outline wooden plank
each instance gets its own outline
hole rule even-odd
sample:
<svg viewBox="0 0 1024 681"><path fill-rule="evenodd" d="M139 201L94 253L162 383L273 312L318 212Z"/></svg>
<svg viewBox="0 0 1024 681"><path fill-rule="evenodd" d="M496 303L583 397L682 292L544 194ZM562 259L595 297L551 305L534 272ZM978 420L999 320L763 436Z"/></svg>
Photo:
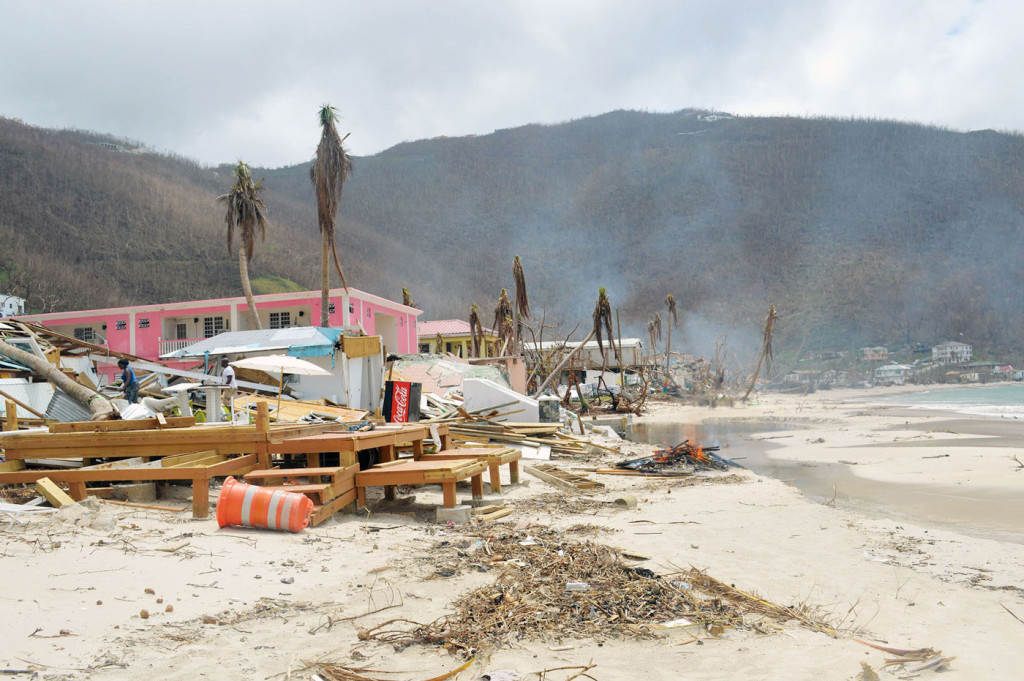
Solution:
<svg viewBox="0 0 1024 681"><path fill-rule="evenodd" d="M227 456L213 452L205 457L165 467L163 468L178 468L191 467L193 468L206 467L229 460Z"/></svg>
<svg viewBox="0 0 1024 681"><path fill-rule="evenodd" d="M156 418L112 421L56 423L50 426L50 434L93 432L117 432L154 429L159 427L166 428L178 428L195 426L195 419L191 416L165 418L166 424L161 426Z"/></svg>
<svg viewBox="0 0 1024 681"><path fill-rule="evenodd" d="M18 460L17 460L0 463L0 472L9 472L20 471L26 467L25 462Z"/></svg>
<svg viewBox="0 0 1024 681"><path fill-rule="evenodd" d="M188 510L187 507L176 507L146 504L106 499L102 499L102 503L112 504L127 507L151 510L168 511L166 512L179 513Z"/></svg>
<svg viewBox="0 0 1024 681"><path fill-rule="evenodd" d="M276 468L264 470L256 470L246 474L246 479L255 479L275 477L300 477L333 475L341 472L345 468L336 466L334 467L300 468Z"/></svg>
<svg viewBox="0 0 1024 681"><path fill-rule="evenodd" d="M37 492L46 498L53 507L60 508L75 503L71 497L61 489L48 477L44 477L36 481L35 488Z"/></svg>
<svg viewBox="0 0 1024 681"><path fill-rule="evenodd" d="M604 489L604 484L581 476L569 473L551 465L525 466L526 472L550 484L575 491L586 489Z"/></svg>
<svg viewBox="0 0 1024 681"><path fill-rule="evenodd" d="M164 467L172 467L206 458L210 456L219 453L215 450L210 449L184 454L180 454L163 457L160 464Z"/></svg>
<svg viewBox="0 0 1024 681"><path fill-rule="evenodd" d="M19 429L17 409L17 405L12 399L7 399L5 405L5 423L4 430L11 431L16 431Z"/></svg>
<svg viewBox="0 0 1024 681"><path fill-rule="evenodd" d="M180 480L193 480L199 477L206 479L226 475L240 475L256 467L256 456L251 454L236 457L220 463L204 467L162 468L134 468L93 470L81 469L65 469L25 470L10 472L0 472L0 484L32 483L44 477L48 477L57 482L121 481Z"/></svg>
<svg viewBox="0 0 1024 681"><path fill-rule="evenodd" d="M512 514L514 511L510 508L504 508L488 514L478 516L477 519L484 521L491 521Z"/></svg>
<svg viewBox="0 0 1024 681"><path fill-rule="evenodd" d="M316 526L328 519L338 511L357 500L357 492L354 487L336 497L328 503L321 506L314 506L314 511L311 518L311 525Z"/></svg>

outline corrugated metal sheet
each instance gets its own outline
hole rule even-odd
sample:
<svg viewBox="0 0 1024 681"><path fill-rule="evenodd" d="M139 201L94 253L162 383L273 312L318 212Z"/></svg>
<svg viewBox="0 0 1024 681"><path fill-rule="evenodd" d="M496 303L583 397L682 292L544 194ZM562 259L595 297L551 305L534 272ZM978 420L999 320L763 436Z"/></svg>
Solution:
<svg viewBox="0 0 1024 681"><path fill-rule="evenodd" d="M46 418L53 419L63 422L77 422L90 420L91 416L89 409L59 389L55 389L52 397L45 413Z"/></svg>
<svg viewBox="0 0 1024 681"><path fill-rule="evenodd" d="M0 389L38 412L43 413L51 399L54 388L50 383L28 383L25 379L13 378L0 379ZM5 413L5 400L0 397L0 413ZM35 418L34 416L24 413L24 410L19 410L19 416Z"/></svg>

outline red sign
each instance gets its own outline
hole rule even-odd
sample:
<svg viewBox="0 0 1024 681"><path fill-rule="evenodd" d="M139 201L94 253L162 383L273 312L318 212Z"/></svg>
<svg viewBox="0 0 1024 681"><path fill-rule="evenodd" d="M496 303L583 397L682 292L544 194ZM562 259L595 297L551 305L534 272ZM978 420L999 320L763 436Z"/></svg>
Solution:
<svg viewBox="0 0 1024 681"><path fill-rule="evenodd" d="M405 423L408 422L409 412L409 404L411 385L407 382L393 382L393 396L391 414L391 422Z"/></svg>

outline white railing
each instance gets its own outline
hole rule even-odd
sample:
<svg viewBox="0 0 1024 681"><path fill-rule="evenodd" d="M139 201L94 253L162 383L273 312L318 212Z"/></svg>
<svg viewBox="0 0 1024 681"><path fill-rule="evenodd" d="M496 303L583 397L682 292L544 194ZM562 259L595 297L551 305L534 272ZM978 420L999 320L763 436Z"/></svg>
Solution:
<svg viewBox="0 0 1024 681"><path fill-rule="evenodd" d="M159 354L163 355L167 353L176 351L205 339L201 338L195 338L191 339L159 340Z"/></svg>

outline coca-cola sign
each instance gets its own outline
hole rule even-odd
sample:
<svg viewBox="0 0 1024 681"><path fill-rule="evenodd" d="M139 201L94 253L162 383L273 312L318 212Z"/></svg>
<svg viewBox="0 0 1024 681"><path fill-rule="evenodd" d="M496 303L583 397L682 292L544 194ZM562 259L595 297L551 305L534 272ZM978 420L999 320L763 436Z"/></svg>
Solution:
<svg viewBox="0 0 1024 681"><path fill-rule="evenodd" d="M393 396L392 405L391 422L403 423L408 422L409 412L409 402L411 386L409 382L393 382Z"/></svg>

